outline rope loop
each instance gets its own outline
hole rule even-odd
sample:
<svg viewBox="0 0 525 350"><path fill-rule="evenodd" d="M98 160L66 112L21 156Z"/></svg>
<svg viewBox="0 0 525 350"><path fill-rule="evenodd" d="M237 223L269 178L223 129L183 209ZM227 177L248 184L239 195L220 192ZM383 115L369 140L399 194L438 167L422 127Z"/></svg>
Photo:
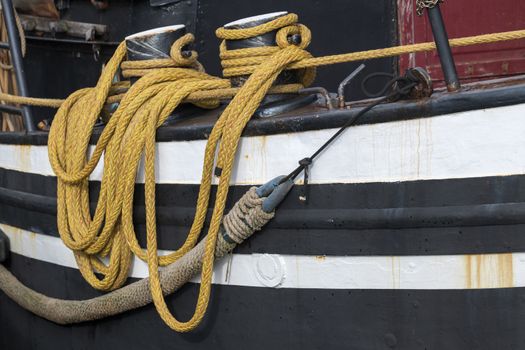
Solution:
<svg viewBox="0 0 525 350"><path fill-rule="evenodd" d="M284 48L292 45L296 46L301 49L306 49L309 45L311 41L311 33L310 29L306 26L302 24L294 24L280 29L277 31L276 40L277 45L281 48ZM300 38L300 42L297 43L290 40L295 34Z"/></svg>
<svg viewBox="0 0 525 350"><path fill-rule="evenodd" d="M295 54L303 57L303 59L313 57L310 53L306 51L311 41L311 31L305 25L297 23L299 17L295 14L291 13L268 22L251 28L235 29L219 28L216 32L217 37L223 40L220 46L220 52L221 64L223 68L223 76L228 78L251 75L261 64L273 57L283 50L297 51ZM272 32L276 32L276 46L270 46L247 48L232 50L227 50L226 40L239 40L246 39L266 34ZM299 87L306 87L314 82L316 70L315 66L298 70ZM300 38L300 41L292 40L290 40Z"/></svg>
<svg viewBox="0 0 525 350"><path fill-rule="evenodd" d="M194 50L184 50L188 45L194 42L194 35L190 33L187 33L172 44L170 51L170 56L173 60L175 65L183 67L189 67L193 65L197 61L198 57L198 53ZM191 54L189 56L185 56L185 53L189 53Z"/></svg>
<svg viewBox="0 0 525 350"><path fill-rule="evenodd" d="M219 39L226 40L239 40L246 39L262 35L282 28L288 26L295 24L298 20L298 16L296 14L290 13L263 24L249 28L237 29L230 29L221 27L216 30L216 35Z"/></svg>
<svg viewBox="0 0 525 350"><path fill-rule="evenodd" d="M187 33L173 43L170 49L170 58L164 58L147 60L131 61L125 61L121 63L122 76L125 78L137 77L141 77L155 70L167 68L191 68L201 72L204 72L203 66L198 61L198 53L193 50L185 50L188 46L194 42L194 35L190 33ZM188 52L190 56L186 56Z"/></svg>

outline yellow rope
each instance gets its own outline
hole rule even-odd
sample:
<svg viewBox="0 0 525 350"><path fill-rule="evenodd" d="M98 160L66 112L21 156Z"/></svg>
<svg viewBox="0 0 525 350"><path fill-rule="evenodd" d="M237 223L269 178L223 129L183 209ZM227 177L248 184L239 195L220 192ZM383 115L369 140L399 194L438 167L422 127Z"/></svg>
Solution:
<svg viewBox="0 0 525 350"><path fill-rule="evenodd" d="M101 290L112 290L123 285L128 275L132 254L148 262L152 298L162 318L173 329L183 332L195 328L204 316L209 298L216 240L225 206L235 151L242 130L279 73L290 63L309 56L307 52L294 46L286 47L261 67L261 73L255 73L237 93L212 130L206 149L201 183L194 221L185 242L177 251L165 256L158 256L156 238L155 191L155 131L177 106L193 92L231 90L229 80L216 78L199 71L195 55L189 59L182 59L172 50L172 61L123 62L126 50L125 44L121 44L105 68L96 87L79 90L67 98L58 110L51 127L48 144L50 163L58 178L57 193L57 218L60 235L65 244L74 251L81 274L94 287ZM164 302L157 267L171 264L193 248L203 228L209 201L216 153L223 169L207 239L201 279L202 283L194 316L188 322L180 322L171 315ZM118 108L104 129L90 158L87 158L90 137L95 123L114 85L112 81L120 65L125 76L142 76L123 96ZM144 153L147 248L146 252L139 246L133 226L133 199L136 174ZM104 166L98 202L94 215L90 214L88 178L102 157L104 153ZM208 98L200 101L198 105L213 108L219 101ZM186 35L173 45L179 51L191 35ZM105 256L110 259L107 265L101 260ZM301 85L287 86L297 90Z"/></svg>
<svg viewBox="0 0 525 350"><path fill-rule="evenodd" d="M95 88L79 90L67 98L56 114L49 135L49 159L58 179L57 193L58 225L60 234L65 244L73 250L82 275L95 289L112 290L121 286L128 276L132 253L145 260L146 256L138 244L133 226L132 212L135 178L142 153L145 147L147 227L148 236L156 235L154 207L156 199L148 193L154 185L154 160L149 156L155 144L155 131L188 94L194 91L228 88L229 82L189 68L165 68L161 70L154 69L135 83L124 96L117 110L107 124L89 161L87 156L91 132L109 93L111 82L126 53L125 44L121 44L103 72ZM147 263L165 265L178 259L193 247L203 226L211 184L211 177L204 178L197 206L196 219L185 243L176 252L157 258L157 254L151 254ZM100 159L104 152L104 169L98 203L93 218L90 213L89 204L88 177ZM109 262L106 266L99 258L109 256ZM178 62L174 59L175 64L185 67L187 62ZM217 102L208 101L208 107L216 106ZM156 251L156 246L147 247L149 251ZM96 271L103 276L100 280L96 275ZM210 168L213 164L213 161L204 168Z"/></svg>
<svg viewBox="0 0 525 350"><path fill-rule="evenodd" d="M286 69L295 69L308 68L334 64L390 57L411 53L434 51L436 47L434 41L416 44L396 46L388 48L375 49L350 53L306 58L289 65ZM223 69L223 75L226 77L251 74L258 65L265 61L265 59L280 50L279 46L244 49L230 51L226 50L225 44L221 43L221 54ZM525 30L512 31L457 38L449 40L451 47L460 47L504 41L525 39ZM61 99L54 99L25 97L3 93L0 93L0 101L11 103L57 108L65 101ZM238 92L239 88L230 88L226 90L197 91L188 95L183 102L196 102L217 99L227 99L232 97ZM280 93L297 91L297 85L288 87L272 87L267 93ZM107 102L112 103L119 102L123 95L116 95L109 98ZM229 29L219 28L216 34L224 39L225 32ZM135 66L137 70L149 69L146 63ZM162 69L162 63L167 61L159 60L161 66L155 66ZM257 34L253 27L249 29ZM124 67L129 63L124 62Z"/></svg>
<svg viewBox="0 0 525 350"><path fill-rule="evenodd" d="M389 48L378 49L352 53L326 56L302 60L301 62L292 64L287 68L294 69L315 66L319 66L363 60L382 58L396 56L404 54L430 51L434 51L436 47L434 42L421 43L408 45L397 46ZM500 32L496 33L473 36L451 39L449 41L451 47L461 47L482 44L521 39L525 38L525 30L515 30L517 31Z"/></svg>
<svg viewBox="0 0 525 350"><path fill-rule="evenodd" d="M0 101L8 103L16 104L20 104L45 107L56 108L60 107L65 100L59 99L37 98L30 97L26 97L0 92Z"/></svg>
<svg viewBox="0 0 525 350"><path fill-rule="evenodd" d="M54 99L40 98L26 97L4 93L0 92L0 101L16 104L20 104L44 107L59 108L64 103L65 99ZM183 102L195 103L210 100L223 100L232 98L240 89L236 87L231 87L218 90L214 90L196 91L191 93L185 98ZM271 87L267 94L274 94L293 93L304 87L302 84L285 84ZM110 93L105 103L110 104L120 102L124 96L124 94L111 95L111 88Z"/></svg>
<svg viewBox="0 0 525 350"><path fill-rule="evenodd" d="M315 67L334 64L396 56L411 53L431 51L436 49L434 41L415 44L398 46L350 53L307 58L289 65L286 69L297 69ZM244 75L252 73L254 69L280 48L276 46L272 47L251 48L228 51L224 42L220 46L221 61L223 68L224 77L239 75ZM521 39L525 38L525 30L510 31L459 38L449 40L451 47L458 47ZM270 31L282 28L278 26L284 23L288 26L284 28L280 39L278 35L277 41L293 33L301 33L302 41L300 45L309 43L311 38L310 31L304 26L296 23L297 15L289 14L259 26ZM219 38L233 40L249 37L242 34L246 29L232 29L218 28L216 34ZM257 27L247 29L249 33L259 33L264 32Z"/></svg>
<svg viewBox="0 0 525 350"><path fill-rule="evenodd" d="M311 38L308 28L296 23L298 16L291 14L257 27L239 30L219 28L216 35L225 40L250 37L277 30L276 47L227 50L225 43L221 43L221 55L226 77L250 74L243 86L237 89L232 88L228 80L211 76L203 72L194 51L189 59L181 56L181 49L194 40L190 33L173 43L171 59L131 62L123 62L127 49L124 43L120 45L102 73L96 87L78 90L63 101L47 101L48 105L60 105L51 127L48 144L50 163L58 178L57 193L57 218L60 235L65 244L73 250L81 273L92 286L101 290L112 290L123 285L128 275L133 254L148 263L150 289L155 307L166 324L176 331L186 332L195 328L203 318L209 301L216 242L224 211L236 152L242 131L268 91L294 91L311 83L315 76L315 69L311 66L353 60L356 54L312 58L306 50ZM214 126L205 149L203 169L194 220L184 243L173 254L158 256L155 205L155 131L178 105L186 101L191 101L203 107L212 108L218 106L218 98L234 96ZM179 321L171 313L164 300L158 272L159 267L173 263L194 247L201 233L209 204L214 166L221 169L210 225L205 245L200 289L194 315L186 322ZM144 158L147 249L143 250L138 243L133 223L133 200L136 175L143 156ZM89 141L95 124L110 95L113 100L120 100L119 106L107 123L89 159ZM94 215L90 213L88 179L104 154L104 165L99 197ZM284 69L300 69L300 83L281 87L271 87L277 77ZM112 83L120 66L125 77L141 77L128 90L126 83ZM0 99L9 98L13 102L37 104L48 100L36 99L19 99L0 95ZM287 39L290 34L301 34L302 42L297 45L290 44ZM393 48L381 50L381 55L391 55ZM107 264L102 260L104 256L110 260ZM316 62L308 66L303 62Z"/></svg>

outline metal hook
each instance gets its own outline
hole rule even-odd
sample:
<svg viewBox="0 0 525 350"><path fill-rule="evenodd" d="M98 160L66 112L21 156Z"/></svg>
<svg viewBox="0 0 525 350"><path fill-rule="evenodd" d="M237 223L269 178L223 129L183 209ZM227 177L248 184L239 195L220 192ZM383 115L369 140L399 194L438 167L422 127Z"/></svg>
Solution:
<svg viewBox="0 0 525 350"><path fill-rule="evenodd" d="M319 94L323 97L325 101L325 105L328 110L330 110L334 109L334 107L332 103L332 98L331 100L330 93L323 87L310 87L308 88L304 88L298 91L299 94L305 94L305 95L314 93Z"/></svg>
<svg viewBox="0 0 525 350"><path fill-rule="evenodd" d="M345 106L345 102L344 89L347 84L353 79L366 67L365 64L361 64L342 81L339 85L338 90L338 94L339 108L344 108Z"/></svg>
<svg viewBox="0 0 525 350"><path fill-rule="evenodd" d="M100 53L101 49L100 45L96 44L92 45L93 54L93 57L96 63L97 62L100 60Z"/></svg>

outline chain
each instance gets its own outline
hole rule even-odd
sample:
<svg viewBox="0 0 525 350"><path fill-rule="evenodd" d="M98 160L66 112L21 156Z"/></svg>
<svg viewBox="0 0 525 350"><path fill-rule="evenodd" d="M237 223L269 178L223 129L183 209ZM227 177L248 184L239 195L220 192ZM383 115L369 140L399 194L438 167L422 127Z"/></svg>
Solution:
<svg viewBox="0 0 525 350"><path fill-rule="evenodd" d="M417 15L420 16L422 15L425 8L432 8L439 4L443 2L443 0L416 0L417 10Z"/></svg>

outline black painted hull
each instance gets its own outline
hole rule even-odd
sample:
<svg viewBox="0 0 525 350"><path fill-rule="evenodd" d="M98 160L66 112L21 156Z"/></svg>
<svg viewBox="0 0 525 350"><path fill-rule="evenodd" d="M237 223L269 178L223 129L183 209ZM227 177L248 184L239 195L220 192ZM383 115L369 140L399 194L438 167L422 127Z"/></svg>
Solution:
<svg viewBox="0 0 525 350"><path fill-rule="evenodd" d="M521 139L500 137L488 138L484 130L496 132L492 117L481 114L424 118L401 114L416 104L401 104L398 120L371 120L372 125L360 126L345 134L336 153L339 161L333 168L312 173L312 183L307 189L308 203L297 200L306 190L301 186L295 187L278 211L276 217L264 230L236 249L234 256L243 259L264 254L285 261L286 271L277 285L258 284L249 265L243 272L252 280L230 284L220 280L214 284L209 309L202 325L191 334L178 334L165 327L152 305L101 321L69 326L60 326L32 315L0 293L0 349L87 349L184 348L198 349L279 348L300 349L334 348L379 349L525 349L525 334L521 331L525 318L525 283L521 277L525 248L525 176L513 164L520 161ZM34 149L45 143L45 134L31 138L0 135L0 226L11 230L13 253L5 265L26 285L50 296L69 299L81 299L99 295L81 277L78 270L59 259L64 250L58 250L46 255L45 243L33 249L30 242L57 242L56 211L56 180L49 171L46 159L34 158ZM344 176L354 164L350 148L361 139L368 143L364 133L371 128L394 130L400 125L422 125L428 122L433 129L425 139L435 149L422 161L457 162L460 166L433 178L417 171L412 178L400 172L387 181L373 181L376 167L363 181L330 181L339 172ZM181 244L192 221L198 185L178 181L176 169L167 169L168 176L157 185L159 245L163 249L174 249ZM282 132L292 131L298 116L276 118L276 123L258 121L248 126L248 138L264 138L266 150ZM204 123L196 128L186 126L166 128L159 139L166 143L200 142L210 125ZM183 319L189 317L194 307L198 284L191 283L167 299L177 316ZM316 126L314 116L302 118L304 130L321 139L316 133L332 127L355 112L346 110L330 114ZM496 149L493 167L474 166L469 151L462 153L461 147L476 145L476 141ZM501 109L501 117L514 124L508 130L520 133L523 105L512 105L511 100L486 101L492 108L507 103L510 109ZM140 242L144 244L143 184L137 184L134 216ZM461 117L477 127L465 133L471 139L440 138L440 133L447 134ZM240 180L244 174L241 168L230 192L229 207L250 187ZM272 168L271 155L261 156L255 151L246 151L264 168ZM96 201L99 181L91 182L92 202ZM507 143L514 143L517 154L503 150ZM470 100L472 94L467 92L454 98ZM370 155L370 159L384 151L381 145ZM474 177L460 173L471 166ZM450 144L455 153L452 158L445 147ZM273 130L259 129L257 123L265 124ZM17 235L27 237L24 244L16 240ZM359 155L367 159L367 149L361 149ZM23 157L9 157L10 152L19 152ZM332 268L343 273L333 276L329 273ZM415 275L418 269L437 266ZM495 165L500 153L504 162ZM290 155L290 169L296 159ZM301 134L289 133L290 140ZM411 157L402 165L413 164ZM311 272L321 265L318 275ZM436 100L449 98L438 95ZM239 276L233 269L232 278Z"/></svg>
<svg viewBox="0 0 525 350"><path fill-rule="evenodd" d="M152 305L125 314L100 321L71 326L60 326L39 318L20 308L5 296L0 294L0 320L1 324L0 349L159 349L163 348L190 349L341 349L353 348L360 349L518 349L525 347L525 334L521 331L525 325L525 288L462 290L363 290L278 289L223 286L214 286L208 313L202 326L196 331L189 334L176 334L163 324ZM97 295L82 279L78 271L14 255L9 267L24 283L52 296L66 298L84 298ZM189 284L173 296L168 297L168 302L180 317L190 317L197 292L197 285Z"/></svg>

